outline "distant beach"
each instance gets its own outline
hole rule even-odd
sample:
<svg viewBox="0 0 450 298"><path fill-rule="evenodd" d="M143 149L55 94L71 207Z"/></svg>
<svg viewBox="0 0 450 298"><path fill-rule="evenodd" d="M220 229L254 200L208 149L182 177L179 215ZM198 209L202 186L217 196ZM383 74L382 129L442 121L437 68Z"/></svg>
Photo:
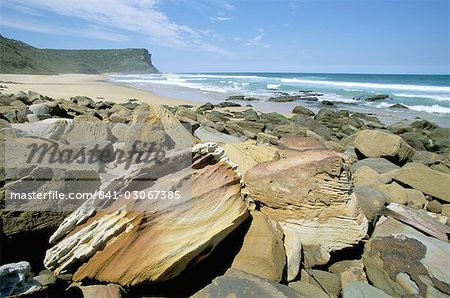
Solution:
<svg viewBox="0 0 450 298"><path fill-rule="evenodd" d="M101 75L73 74L47 75L9 74L0 74L0 85L4 87L2 93L10 93L14 94L20 91L26 92L31 91L37 92L55 98L63 98L67 99L71 97L80 95L87 96L97 101L110 101L118 103L126 101L128 99L138 99L142 102L172 105L189 104L193 103L186 100L181 100L154 94L148 91L138 89L128 86L123 86L118 83L114 83L107 81L105 76Z"/></svg>
<svg viewBox="0 0 450 298"><path fill-rule="evenodd" d="M243 95L260 99L259 101L245 102L238 102L242 104L250 104L256 109L263 111L274 111L285 114L290 113L295 106L300 105L307 107L316 112L325 106L321 102L332 102L336 108L359 112L376 114L384 123L389 124L403 120L414 121L417 117L435 122L441 126L450 127L450 75L390 75L368 74L316 74L294 73L192 73L185 74L111 75L107 77L111 82L124 84L165 96L193 101L218 103L229 96L238 95ZM318 92L322 94L316 102L298 100L291 102L269 102L268 98L284 95L296 95L300 90ZM354 99L358 97L371 96L381 94L390 96L385 100L367 101ZM409 109L389 109L396 104L400 104Z"/></svg>

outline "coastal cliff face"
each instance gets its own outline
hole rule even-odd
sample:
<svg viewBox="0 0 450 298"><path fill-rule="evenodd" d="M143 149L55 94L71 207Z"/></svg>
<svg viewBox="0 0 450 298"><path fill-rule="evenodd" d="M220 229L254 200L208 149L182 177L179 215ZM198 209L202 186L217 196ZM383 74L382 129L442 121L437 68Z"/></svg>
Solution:
<svg viewBox="0 0 450 298"><path fill-rule="evenodd" d="M116 49L94 50L67 50L45 49L39 49L22 42L6 38L0 35L0 73L35 74L78 73L88 74L109 73L157 73L158 71L151 61L151 54L145 49Z"/></svg>

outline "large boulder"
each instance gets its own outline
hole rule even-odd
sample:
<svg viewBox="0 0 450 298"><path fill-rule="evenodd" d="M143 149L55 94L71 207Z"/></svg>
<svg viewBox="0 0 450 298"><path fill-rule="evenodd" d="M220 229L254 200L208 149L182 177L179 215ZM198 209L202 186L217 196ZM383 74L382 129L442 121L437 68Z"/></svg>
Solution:
<svg viewBox="0 0 450 298"><path fill-rule="evenodd" d="M354 141L354 146L360 153L366 157L382 157L397 163L404 163L409 160L414 156L415 150L403 140L400 136L376 130L362 130L357 135Z"/></svg>
<svg viewBox="0 0 450 298"><path fill-rule="evenodd" d="M232 168L222 150L218 150L217 146L199 145L192 149L180 151L160 161L152 161L109 182L101 189L124 194L115 200L104 200L89 201L66 219L49 240L54 244L47 252L43 264L56 274L67 272L73 273L73 281L92 279L102 282L108 282L126 286L140 284L144 282L161 282L177 276L186 268L194 265L210 254L214 247L243 222L248 216L247 208L241 198L240 176ZM127 191L140 189L138 199L143 192L145 199L137 200L135 196L126 196ZM189 160L195 161L191 167ZM164 196L160 191L167 191Z"/></svg>
<svg viewBox="0 0 450 298"><path fill-rule="evenodd" d="M303 245L319 245L328 252L351 246L359 242L367 233L367 221L360 207L357 199L351 192L352 186L348 160L345 156L331 151L324 150L322 151L313 151L297 152L289 157L278 161L269 161L261 163L249 170L244 177L244 182L250 197L260 206L260 210L279 222L284 230L294 230L299 236Z"/></svg>
<svg viewBox="0 0 450 298"><path fill-rule="evenodd" d="M442 297L450 294L450 277L447 260L450 249L449 243L424 234L418 230L393 218L389 217L383 219L378 222L370 240L365 244L363 258L364 263L368 277L374 286L393 296L411 296L415 295L423 297ZM429 217L421 224L434 226L443 225L438 222L433 222L433 218ZM408 215L410 223L417 227L421 226L420 222Z"/></svg>
<svg viewBox="0 0 450 298"><path fill-rule="evenodd" d="M410 186L415 189L419 190L424 193L435 197L450 203L450 175L437 171L431 169L421 164L415 163L409 163L396 172L394 176L394 179L399 182Z"/></svg>
<svg viewBox="0 0 450 298"><path fill-rule="evenodd" d="M263 213L254 210L251 214L251 223L249 229L246 234L244 241L240 250L234 259L231 267L255 275L277 282L281 281L286 261L286 257L283 245L283 231L277 222L269 218Z"/></svg>
<svg viewBox="0 0 450 298"><path fill-rule="evenodd" d="M199 128L195 130L194 135L199 139L204 142L208 142L223 143L227 144L230 143L239 143L245 140L244 138L241 138L222 133L212 128L208 127L199 127Z"/></svg>

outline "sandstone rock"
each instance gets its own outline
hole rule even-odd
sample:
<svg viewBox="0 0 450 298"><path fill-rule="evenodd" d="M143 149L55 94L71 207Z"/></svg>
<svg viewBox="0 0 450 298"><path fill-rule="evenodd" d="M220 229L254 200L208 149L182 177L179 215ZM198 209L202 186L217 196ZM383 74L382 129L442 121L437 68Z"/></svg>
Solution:
<svg viewBox="0 0 450 298"><path fill-rule="evenodd" d="M424 195L421 191L413 189L406 189L407 193L407 195L408 205L412 205L417 207L419 207L415 209L422 209L424 205L425 205L427 201Z"/></svg>
<svg viewBox="0 0 450 298"><path fill-rule="evenodd" d="M415 163L411 163L404 166L394 175L394 179L402 183L410 186L415 189L419 190L424 193L445 201L450 203L450 175L433 170Z"/></svg>
<svg viewBox="0 0 450 298"><path fill-rule="evenodd" d="M366 273L365 275L364 266L361 260L345 260L336 263L330 266L329 269L330 271L340 277L341 286L343 290L347 285L353 281L358 281L368 283Z"/></svg>
<svg viewBox="0 0 450 298"><path fill-rule="evenodd" d="M367 219L371 222L375 219L377 215L384 206L386 202L386 200L382 193L372 188L368 187L355 187L354 192L356 196Z"/></svg>
<svg viewBox="0 0 450 298"><path fill-rule="evenodd" d="M251 168L257 164L263 162L263 161L276 160L280 159L280 156L278 152L275 148L267 146L259 146L255 145L250 142L238 143L225 144L223 147L229 159L239 166L239 170L242 175L244 174Z"/></svg>
<svg viewBox="0 0 450 298"><path fill-rule="evenodd" d="M42 286L36 281L32 278L31 273L31 268L29 262L22 261L22 262L7 264L0 266L0 296L3 297L26 295L33 293L42 289Z"/></svg>
<svg viewBox="0 0 450 298"><path fill-rule="evenodd" d="M310 267L313 267L317 265L323 265L327 264L331 257L329 252L319 244L312 244L308 245L302 245L303 251L305 264Z"/></svg>
<svg viewBox="0 0 450 298"><path fill-rule="evenodd" d="M400 137L396 135L374 130L362 130L357 135L354 141L355 148L363 155L366 157L383 157L398 163L403 163L409 160L413 157L415 150Z"/></svg>
<svg viewBox="0 0 450 298"><path fill-rule="evenodd" d="M325 292L320 288L314 285L308 283L302 282L297 282L299 281L295 282L292 282L288 284L290 288L291 288L300 293L301 297L328 298L330 298L329 297L326 292Z"/></svg>
<svg viewBox="0 0 450 298"><path fill-rule="evenodd" d="M306 297L290 287L267 280L254 275L248 274L235 269L229 269L225 275L216 278L207 286L192 296L194 298L221 297L246 297L250 296L255 297L279 298L298 297Z"/></svg>
<svg viewBox="0 0 450 298"><path fill-rule="evenodd" d="M265 213L280 223L284 230L292 230L297 232L303 245L321 245L327 251L332 251L351 246L356 243L366 235L367 229L367 222L355 196L350 194L352 187L350 178L348 161L344 156L331 151L307 151L305 152L297 152L298 155L276 161L271 161L260 163L248 171L244 177L244 182L250 197L261 204L261 211Z"/></svg>
<svg viewBox="0 0 450 298"><path fill-rule="evenodd" d="M84 298L118 298L122 297L120 290L120 288L116 285L112 284L109 284L105 285L97 285L81 286L77 286L81 289Z"/></svg>
<svg viewBox="0 0 450 298"><path fill-rule="evenodd" d="M353 173L353 183L355 187L374 187L383 184L380 176L376 171L371 168L367 166L363 166L359 168Z"/></svg>
<svg viewBox="0 0 450 298"><path fill-rule="evenodd" d="M355 171L364 166L367 166L374 170L378 173L384 173L399 169L400 167L389 161L383 158L368 158L361 160L352 165L352 171Z"/></svg>
<svg viewBox="0 0 450 298"><path fill-rule="evenodd" d="M404 188L394 181L393 183L380 185L374 187L376 190L382 193L388 203L390 203L394 202L402 205L406 205L408 202L408 194L405 188Z"/></svg>
<svg viewBox="0 0 450 298"><path fill-rule="evenodd" d="M340 278L336 275L332 273L320 270L314 269L310 271L313 277L313 278L310 279L310 284L311 284L319 288L324 287L328 293L334 295L332 296L338 297L341 291L341 285Z"/></svg>
<svg viewBox="0 0 450 298"><path fill-rule="evenodd" d="M74 125L71 126L71 130L63 135L60 139L61 141L70 143L73 142L77 142L81 140L88 142L93 141L114 141L115 139L111 132L110 128L107 123L97 122L74 121Z"/></svg>
<svg viewBox="0 0 450 298"><path fill-rule="evenodd" d="M442 211L442 215L446 216L450 218L450 204L443 204Z"/></svg>
<svg viewBox="0 0 450 298"><path fill-rule="evenodd" d="M426 206L427 210L434 213L441 213L442 211L442 204L436 200L433 200L429 202L428 203Z"/></svg>
<svg viewBox="0 0 450 298"><path fill-rule="evenodd" d="M153 104L147 105L142 103L138 108L133 111L133 119L130 125L130 134L134 133L135 126L141 126L150 125L150 126L162 124L166 137L167 145L176 150L181 150L192 147L193 141L191 132L186 129L169 110L159 105Z"/></svg>
<svg viewBox="0 0 450 298"><path fill-rule="evenodd" d="M263 132L265 125L261 123L257 122L245 121L238 121L234 123L236 124L240 127L245 130L247 130L256 134L262 132Z"/></svg>
<svg viewBox="0 0 450 298"><path fill-rule="evenodd" d="M119 112L118 112L111 114L109 117L110 121L114 123L127 123L128 121L127 116L129 116L125 113Z"/></svg>
<svg viewBox="0 0 450 298"><path fill-rule="evenodd" d="M135 285L145 282L165 281L180 274L184 269L197 263L209 254L217 244L243 222L248 216L247 208L241 199L240 178L228 162L220 161L226 157L213 146L203 145L186 150L165 158L163 162L148 163L110 182L102 189L121 192L125 190L138 188L146 192L167 190L180 191L180 199L127 200L123 196L96 212L87 205L75 212L66 219L49 241L56 244L48 250L44 262L45 266L56 274L67 272L74 272L73 281L88 279L124 285ZM192 169L187 162L194 152ZM104 204L109 202L98 202Z"/></svg>
<svg viewBox="0 0 450 298"><path fill-rule="evenodd" d="M276 145L278 141L278 137L274 136L270 134L264 133L258 133L257 136L257 141L258 143L267 144L271 144Z"/></svg>
<svg viewBox="0 0 450 298"><path fill-rule="evenodd" d="M287 124L283 125L280 125L276 127L276 130L275 130L278 137L289 136L293 136L306 137L306 132L305 128L295 124Z"/></svg>
<svg viewBox="0 0 450 298"><path fill-rule="evenodd" d="M297 233L291 230L286 230L284 233L285 236L284 241L284 245L286 253L286 257L287 279L288 282L293 281L298 275L300 271L302 252L302 245L298 236Z"/></svg>
<svg viewBox="0 0 450 298"><path fill-rule="evenodd" d="M251 214L251 222L250 227L245 236L244 241L240 250L234 259L231 268L237 269L244 272L259 276L272 281L280 282L282 278L286 260L286 257L283 245L283 231L276 221L271 219L261 212L253 211Z"/></svg>
<svg viewBox="0 0 450 298"><path fill-rule="evenodd" d="M282 149L287 149L299 151L301 152L306 151L317 151L328 150L328 149L325 144L314 138L308 137L307 137L284 136L278 140L278 146Z"/></svg>
<svg viewBox="0 0 450 298"><path fill-rule="evenodd" d="M427 236L419 231L392 218L388 218L378 222L371 238L365 245L363 259L367 274L374 286L393 296L414 295L427 296L432 291L441 295L450 295L450 289L449 284L450 278L448 267L447 256L450 249L450 243Z"/></svg>
<svg viewBox="0 0 450 298"><path fill-rule="evenodd" d="M365 298L389 298L393 297L380 290L366 283L358 281L352 281L343 288L343 297L346 298L352 298L356 297Z"/></svg>

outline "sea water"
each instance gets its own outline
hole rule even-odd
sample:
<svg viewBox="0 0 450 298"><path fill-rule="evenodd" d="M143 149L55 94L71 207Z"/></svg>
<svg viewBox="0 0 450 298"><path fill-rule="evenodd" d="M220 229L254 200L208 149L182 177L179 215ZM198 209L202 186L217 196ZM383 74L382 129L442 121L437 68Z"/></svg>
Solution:
<svg viewBox="0 0 450 298"><path fill-rule="evenodd" d="M355 74L292 73L163 73L161 74L134 74L112 75L108 78L115 82L130 85L137 88L151 91L157 94L193 101L218 103L231 95L244 95L248 97L257 97L261 101L245 103L263 111L274 111L284 113L289 113L295 105L303 105L315 111L322 107L320 102L325 100L334 102L340 108L344 108L348 110L375 114L387 124L405 119L411 121L417 118L427 119L445 127L450 127L450 75L409 75ZM285 103L271 102L267 99L286 93L292 95L302 90L324 93L319 98L319 102L309 102L301 101ZM390 95L388 100L369 102L353 99L357 96L383 94ZM399 110L389 109L390 106L397 103L407 106L408 110Z"/></svg>

